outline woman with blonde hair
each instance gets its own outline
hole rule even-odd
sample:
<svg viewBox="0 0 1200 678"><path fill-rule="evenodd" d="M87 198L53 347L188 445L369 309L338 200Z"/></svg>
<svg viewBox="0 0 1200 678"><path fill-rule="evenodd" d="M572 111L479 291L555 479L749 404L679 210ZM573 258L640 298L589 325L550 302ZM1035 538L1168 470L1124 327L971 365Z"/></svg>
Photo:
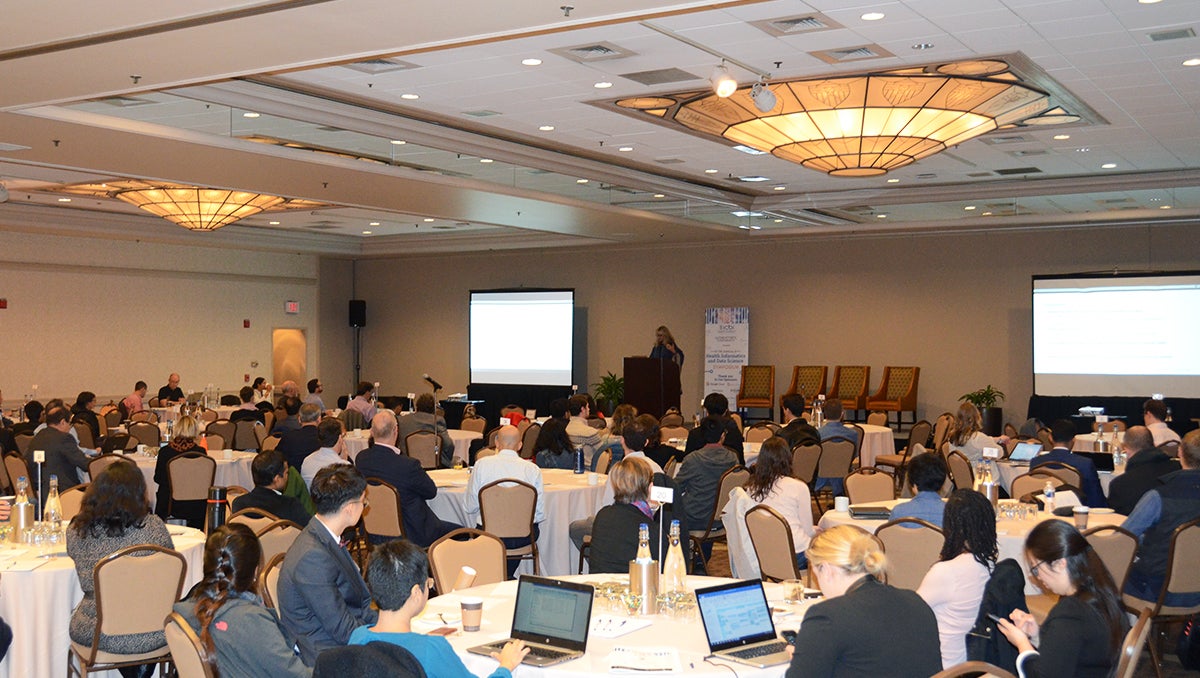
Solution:
<svg viewBox="0 0 1200 678"><path fill-rule="evenodd" d="M855 525L838 525L817 535L808 547L809 566L826 598L808 609L794 643L794 653L786 678L833 676L888 676L898 678L926 678L942 670L937 622L931 609L915 592L895 588L879 581L887 563L878 539Z"/></svg>
<svg viewBox="0 0 1200 678"><path fill-rule="evenodd" d="M650 546L653 557L658 558L659 547L658 528L656 514L658 507L649 501L649 491L653 474L649 462L640 457L627 457L614 465L609 469L608 480L614 495L614 503L601 509L596 515L591 534L592 538L589 554L589 571L593 573L614 572L628 572L628 562L637 556L639 526L643 523L648 525L650 532Z"/></svg>
<svg viewBox="0 0 1200 678"><path fill-rule="evenodd" d="M685 357L683 351L678 347L674 338L670 330L664 324L656 329L656 340L649 357L653 358L666 359L671 360L681 367Z"/></svg>
<svg viewBox="0 0 1200 678"><path fill-rule="evenodd" d="M173 436L169 442L159 450L155 465L154 480L158 486L156 494L155 513L165 520L170 517L185 519L190 527L203 529L204 523L205 504L204 500L171 502L171 484L168 470L170 461L179 456L190 453L206 454L207 450L198 443L200 429L196 420L189 416L182 416L175 422Z"/></svg>
<svg viewBox="0 0 1200 678"><path fill-rule="evenodd" d="M977 463L983 459L983 449L991 447L1000 448L1007 441L1007 437L994 438L982 432L982 416L978 409L973 403L963 402L957 410L952 426L949 441L951 450L961 452L971 463Z"/></svg>

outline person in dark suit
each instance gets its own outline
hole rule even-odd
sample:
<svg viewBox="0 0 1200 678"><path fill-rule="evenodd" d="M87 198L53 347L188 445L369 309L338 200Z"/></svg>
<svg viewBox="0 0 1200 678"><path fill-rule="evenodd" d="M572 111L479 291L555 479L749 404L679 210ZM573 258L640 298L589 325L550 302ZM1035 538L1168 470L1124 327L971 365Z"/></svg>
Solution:
<svg viewBox="0 0 1200 678"><path fill-rule="evenodd" d="M407 454L406 439L408 435L421 431L428 431L437 434L441 440L439 460L440 465L444 467L452 467L455 449L453 439L449 436L444 418L436 416L436 402L432 393L422 393L415 399L415 412L399 417L397 422L398 430L395 444L403 453Z"/></svg>
<svg viewBox="0 0 1200 678"><path fill-rule="evenodd" d="M796 393L782 397L781 408L785 421L785 425L778 435L787 440L790 448L794 448L798 445L819 445L821 440L820 432L801 417L805 409L805 399L803 395Z"/></svg>
<svg viewBox="0 0 1200 678"><path fill-rule="evenodd" d="M719 419L725 433L723 444L734 451L739 464L744 464L743 444L744 440L742 432L733 418L729 416L728 401L727 397L719 393L709 393L703 401L703 407L708 417L715 417ZM697 426L689 432L683 453L677 456L681 462L686 455L705 446L707 442Z"/></svg>
<svg viewBox="0 0 1200 678"><path fill-rule="evenodd" d="M1124 436L1122 445L1128 458L1124 473L1114 476L1110 484L1108 496L1108 505L1120 514L1129 515L1145 493L1159 486L1159 478L1181 469L1179 460L1170 456L1154 446L1152 434L1145 426L1129 427Z"/></svg>
<svg viewBox="0 0 1200 678"><path fill-rule="evenodd" d="M25 416L25 421L19 422L12 425L11 430L14 437L23 433L34 434L37 428L41 422L41 418L44 413L44 406L38 400L30 400L24 405L23 409Z"/></svg>
<svg viewBox="0 0 1200 678"><path fill-rule="evenodd" d="M305 458L320 447L317 435L317 426L323 411L316 405L307 403L301 406L298 416L300 428L282 433L276 449L283 453L289 466L298 470L302 465Z"/></svg>
<svg viewBox="0 0 1200 678"><path fill-rule="evenodd" d="M256 421L265 425L265 418L263 410L258 409L253 402L255 392L253 388L248 386L244 386L239 390L240 407L229 415L229 421L234 422L242 420L251 420Z"/></svg>
<svg viewBox="0 0 1200 678"><path fill-rule="evenodd" d="M344 531L358 523L366 504L366 480L358 470L349 464L335 464L319 470L312 481L311 492L317 513L287 551L281 569L278 583L279 611L283 625L296 640L303 662L311 666L323 650L345 645L354 629L365 624L374 624L379 613L371 607L371 596L355 562L338 541Z"/></svg>
<svg viewBox="0 0 1200 678"><path fill-rule="evenodd" d="M395 414L388 410L382 410L372 419L371 433L375 443L358 454L354 462L364 476L385 481L396 489L400 497L404 537L425 549L440 537L462 526L439 519L428 506L426 502L437 496L437 488L433 481L417 460L402 453L396 445L398 428Z"/></svg>
<svg viewBox="0 0 1200 678"><path fill-rule="evenodd" d="M1034 457L1030 464L1031 470L1049 462L1058 462L1072 466L1079 472L1083 503L1090 507L1103 508L1108 506L1094 463L1085 457L1071 452L1071 445L1076 433L1074 424L1068 420L1060 419L1051 426L1051 434L1054 446L1051 451Z"/></svg>
<svg viewBox="0 0 1200 678"><path fill-rule="evenodd" d="M810 544L807 553L811 571L816 577L826 598L809 609L794 641L794 653L786 678L849 676L888 676L896 678L925 678L941 671L942 665L937 621L931 608L913 591L898 589L876 579L885 571L886 559L878 543L868 532L854 525L838 525L818 534ZM881 619L904 620L894 624L880 624Z"/></svg>
<svg viewBox="0 0 1200 678"><path fill-rule="evenodd" d="M79 484L79 478L76 470L87 471L90 459L79 446L76 440L68 432L72 426L69 421L70 413L65 407L58 406L48 409L45 415L46 427L39 431L30 442L25 455L26 462L30 469L36 469L34 458L35 451L45 451L45 460L42 470L39 497L44 501L50 487L50 478L53 474L58 477L58 486L60 492ZM30 478L31 485L35 479Z"/></svg>
<svg viewBox="0 0 1200 678"><path fill-rule="evenodd" d="M296 498L283 495L282 491L287 487L289 466L282 453L277 450L267 450L258 453L252 462L251 468L255 486L250 492L233 499L232 508L235 512L250 509L265 511L281 519L292 521L303 527L307 526L311 517Z"/></svg>

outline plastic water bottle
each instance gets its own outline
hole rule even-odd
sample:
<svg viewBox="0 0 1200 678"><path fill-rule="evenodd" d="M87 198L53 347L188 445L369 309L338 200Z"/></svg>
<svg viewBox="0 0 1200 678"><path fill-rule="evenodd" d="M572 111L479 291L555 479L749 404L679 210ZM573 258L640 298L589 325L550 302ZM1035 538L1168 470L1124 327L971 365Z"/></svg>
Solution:
<svg viewBox="0 0 1200 678"><path fill-rule="evenodd" d="M1047 481L1043 490L1045 510L1048 513L1053 513L1056 507L1055 502L1055 487L1051 481Z"/></svg>
<svg viewBox="0 0 1200 678"><path fill-rule="evenodd" d="M575 449L575 457L574 474L581 474L585 473L585 461L582 447Z"/></svg>
<svg viewBox="0 0 1200 678"><path fill-rule="evenodd" d="M824 402L824 396L818 396L813 400L812 415L813 419L812 426L815 428L820 428L824 422L823 408Z"/></svg>
<svg viewBox="0 0 1200 678"><path fill-rule="evenodd" d="M59 498L58 481L57 475L51 475L49 481L49 489L48 494L43 511L43 520L49 523L52 530L57 532L61 528L62 512L62 506Z"/></svg>
<svg viewBox="0 0 1200 678"><path fill-rule="evenodd" d="M683 556L680 538L680 520L672 520L670 528L670 538L669 547L664 562L662 577L662 583L659 589L660 593L666 593L671 594L686 591L686 561Z"/></svg>

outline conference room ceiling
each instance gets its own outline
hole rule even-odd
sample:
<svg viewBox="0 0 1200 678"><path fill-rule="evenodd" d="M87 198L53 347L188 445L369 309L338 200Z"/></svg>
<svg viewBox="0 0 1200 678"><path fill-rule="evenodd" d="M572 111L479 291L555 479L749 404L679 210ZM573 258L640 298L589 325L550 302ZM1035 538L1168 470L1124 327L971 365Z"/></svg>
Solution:
<svg viewBox="0 0 1200 678"><path fill-rule="evenodd" d="M185 6L130 0L111 6L61 0L13 6L0 29L0 178L10 197L0 208L0 227L162 240L373 256L426 252L621 244L734 242L748 239L1191 221L1200 215L1200 64L1200 6L1195 0L898 0L737 1L718 3L607 0L563 10L563 2L320 0L289 2L192 1ZM1001 59L1081 120L1069 124L1001 129L888 173L868 178L835 177L621 110L616 100L704 90L720 56L743 87L769 73L768 82L922 67L974 59ZM193 233L113 199L72 194L68 186L132 178L264 192L322 203L320 208L263 213L212 233Z"/></svg>

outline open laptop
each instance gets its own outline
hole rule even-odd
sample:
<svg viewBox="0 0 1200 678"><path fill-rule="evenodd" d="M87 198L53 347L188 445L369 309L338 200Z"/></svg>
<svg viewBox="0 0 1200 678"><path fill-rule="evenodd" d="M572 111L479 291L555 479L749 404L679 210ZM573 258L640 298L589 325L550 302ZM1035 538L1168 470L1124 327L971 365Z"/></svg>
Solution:
<svg viewBox="0 0 1200 678"><path fill-rule="evenodd" d="M1007 460L1010 464L1028 466L1031 460L1044 450L1041 441L1026 441L1017 443Z"/></svg>
<svg viewBox="0 0 1200 678"><path fill-rule="evenodd" d="M519 578L510 638L470 648L468 652L485 655L500 651L510 640L522 640L531 650L522 663L541 667L553 665L581 657L585 653L593 599L594 589L592 585L526 575Z"/></svg>
<svg viewBox="0 0 1200 678"><path fill-rule="evenodd" d="M713 656L760 668L787 663L791 659L786 651L787 643L777 636L761 580L745 580L695 590L696 599L705 630L710 651Z"/></svg>

